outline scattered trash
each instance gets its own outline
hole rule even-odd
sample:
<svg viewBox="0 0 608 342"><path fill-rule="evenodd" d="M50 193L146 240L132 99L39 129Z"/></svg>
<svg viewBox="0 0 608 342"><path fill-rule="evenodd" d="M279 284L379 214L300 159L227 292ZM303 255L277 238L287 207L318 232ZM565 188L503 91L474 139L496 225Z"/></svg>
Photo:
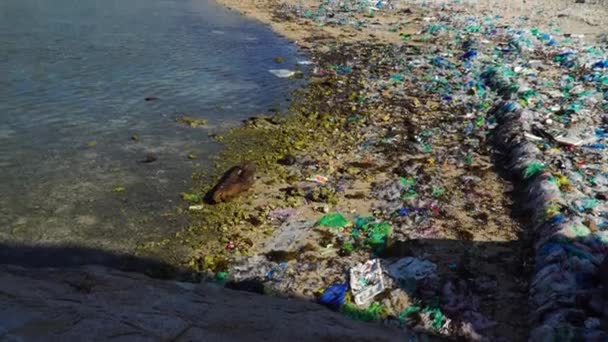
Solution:
<svg viewBox="0 0 608 342"><path fill-rule="evenodd" d="M272 267L271 270L266 273L266 278L270 280L274 280L281 279L288 267L287 263L285 262L281 262L281 263Z"/></svg>
<svg viewBox="0 0 608 342"><path fill-rule="evenodd" d="M321 175L316 175L312 177L305 179L308 181L317 183L323 185L325 184L330 180L326 177Z"/></svg>
<svg viewBox="0 0 608 342"><path fill-rule="evenodd" d="M390 276L403 288L409 293L414 293L421 280L426 279L436 280L438 277L436 273L437 268L435 264L427 260L411 257L404 257L390 264L387 270Z"/></svg>
<svg viewBox="0 0 608 342"><path fill-rule="evenodd" d="M342 214L338 213L333 213L335 214L328 214L322 217L317 223L320 226L335 228L342 228L350 224L349 222Z"/></svg>
<svg viewBox="0 0 608 342"><path fill-rule="evenodd" d="M337 310L341 307L345 300L346 295L348 291L348 284L336 284L327 288L324 292L319 298L319 303L320 303L332 309L333 310Z"/></svg>
<svg viewBox="0 0 608 342"><path fill-rule="evenodd" d="M379 259L373 259L350 269L350 284L351 290L354 296L354 300L357 305L363 306L371 302L376 295L384 291L385 287L382 271L382 268Z"/></svg>
<svg viewBox="0 0 608 342"><path fill-rule="evenodd" d="M530 227L534 232L535 263L528 297L533 335L553 340L582 339L599 335L595 340L607 340L600 328L596 301L598 265L606 253L608 220L603 213L607 210L608 178L606 170L608 83L606 50L586 45L579 37L527 28L528 18L515 18L506 26L499 17L476 18L468 13L425 8L428 13L420 22L423 26L419 32L399 34L401 22L390 26L403 42L395 46L378 44L338 45L331 53L341 57L297 62L301 65L315 64L313 75L342 92L351 112L342 116L311 111L310 117L323 117L322 124L341 122L334 131L337 139L349 139L358 134L362 136L354 151L362 156L386 153L388 179L374 179L372 192L365 197L380 203L373 206L373 216L356 216L352 224L340 213L327 214L315 223L320 226L339 229L311 229L315 222L300 222L287 209L275 209L267 215L279 225L263 252L283 252L248 265L246 271L236 269L230 276L249 276L277 283L285 278L280 265L270 261L286 260L304 274L315 273L304 291L310 293L340 279L342 270L365 252L381 255L397 241L444 241L446 226L463 241L480 239L480 232L507 236L512 233L498 215L503 204L496 197L502 183L494 180L493 162L512 174L519 198L517 205L530 214ZM399 321L445 335L476 340L493 340L499 337L487 334L496 323L479 312L485 301L501 302L478 294L495 290L497 279L487 279L466 269L466 262L457 259L442 263L442 271L460 279L445 279L434 263L410 253L407 248L384 260L391 279L384 281L379 258L350 269L350 287L355 305L350 301L345 283L328 286L318 301L353 318L370 321L384 318L385 295L381 305L373 299L386 288L411 293L414 305L394 311ZM397 1L327 0L312 8L290 4L277 5L276 15L305 20L317 26L381 27L374 18L401 5ZM327 173L308 178L306 187L319 190L305 200L318 202L313 209L323 212L329 211L327 193L337 193L374 173L356 168L353 173L347 159L314 156L311 161L286 155L277 161L282 165L309 167L304 171L296 167L279 168L297 180L314 173ZM311 253L311 249L320 256L316 264L293 255ZM269 71L278 77L294 77L295 70L277 69ZM373 108L385 113L367 115L366 108ZM339 103L329 96L325 108ZM303 247L313 235L310 250ZM471 254L482 253L471 247Z"/></svg>
<svg viewBox="0 0 608 342"><path fill-rule="evenodd" d="M444 315L440 309L436 307L432 307L428 306L424 307L413 305L408 307L400 314L398 318L401 323L405 323L407 319L413 315L418 315L422 316L421 322L424 328L428 330L433 331L439 332L443 327L445 322L447 321Z"/></svg>
<svg viewBox="0 0 608 342"><path fill-rule="evenodd" d="M296 75L296 71L289 70L285 69L272 69L268 71L279 78L288 78L292 77Z"/></svg>
<svg viewBox="0 0 608 342"><path fill-rule="evenodd" d="M279 209L272 210L268 215L269 218L275 220L284 221L290 217L296 214L296 210L292 208L277 208Z"/></svg>
<svg viewBox="0 0 608 342"><path fill-rule="evenodd" d="M291 216L284 222L281 225L274 234L272 238L267 242L263 250L266 253L281 251L286 252L293 251L297 251L299 247L306 243L304 236L315 224L315 222L310 220L303 220L295 218L295 216Z"/></svg>

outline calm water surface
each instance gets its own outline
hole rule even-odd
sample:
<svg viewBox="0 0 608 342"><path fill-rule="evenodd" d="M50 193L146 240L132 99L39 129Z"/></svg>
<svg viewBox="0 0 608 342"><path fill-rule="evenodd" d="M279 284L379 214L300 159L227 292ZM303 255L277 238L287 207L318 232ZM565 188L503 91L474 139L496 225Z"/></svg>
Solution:
<svg viewBox="0 0 608 342"><path fill-rule="evenodd" d="M295 67L298 57L297 49L265 27L226 10L207 0L1 0L0 9L0 242L73 244L112 249L130 249L139 242L157 238L182 228L185 223L174 211L180 204L179 192L189 189L192 170L209 166L209 159L217 148L207 135L251 115L282 105L295 82L273 76L267 69ZM176 124L175 118L184 113L209 119L209 127L193 129ZM148 153L154 153L159 160L150 164L137 164ZM274 60L275 56L283 56L286 62L278 67ZM144 98L152 96L160 100L145 102ZM194 153L199 159L188 160L189 153ZM131 140L132 135L139 135L139 141ZM113 191L117 187L124 187L124 192Z"/></svg>

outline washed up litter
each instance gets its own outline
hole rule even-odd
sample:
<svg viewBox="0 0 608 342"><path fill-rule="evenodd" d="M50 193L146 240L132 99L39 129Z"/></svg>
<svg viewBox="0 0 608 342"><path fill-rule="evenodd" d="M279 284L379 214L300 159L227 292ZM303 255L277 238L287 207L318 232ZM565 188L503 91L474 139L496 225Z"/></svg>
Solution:
<svg viewBox="0 0 608 342"><path fill-rule="evenodd" d="M449 318L448 320L443 313L440 308L434 307L429 306L423 307L416 305L411 305L404 310L398 317L398 319L402 324L411 316L416 314L421 317L421 324L425 329L438 332L443 330L447 330L447 326L449 326L451 322Z"/></svg>
<svg viewBox="0 0 608 342"><path fill-rule="evenodd" d="M365 217L357 217L355 220L354 226L350 234L351 238L355 241L374 248L380 248L384 246L392 230L390 223L383 221L377 223L375 218L371 216Z"/></svg>
<svg viewBox="0 0 608 342"><path fill-rule="evenodd" d="M350 271L350 284L351 290L354 296L354 300L356 304L362 306L370 303L376 295L384 291L385 287L380 259L373 259L354 267Z"/></svg>
<svg viewBox="0 0 608 342"><path fill-rule="evenodd" d="M270 69L269 72L276 76L280 78L287 78L295 76L297 72L292 70L284 69Z"/></svg>
<svg viewBox="0 0 608 342"><path fill-rule="evenodd" d="M319 220L317 224L320 226L336 228L342 228L350 224L349 222L342 214L338 213L331 213L324 216Z"/></svg>
<svg viewBox="0 0 608 342"><path fill-rule="evenodd" d="M316 175L306 179L307 181L312 182L323 185L327 183L329 180L329 178L325 176L320 175Z"/></svg>
<svg viewBox="0 0 608 342"><path fill-rule="evenodd" d="M423 121L404 122L407 133L396 130L382 136L369 135L359 150L372 153L377 146L404 143L405 147L399 158L407 159L395 172L399 176L375 183L372 195L382 202L372 216L357 217L352 225L341 213L328 214L315 222L300 223L288 212L274 211L268 216L283 222L270 245L272 249L289 250L298 244L313 225L327 227L333 240L323 243L319 256L334 255L334 246L352 254L362 246L384 246L390 237L436 239L439 234L435 218L454 214L447 199L459 191L467 201L465 216L476 212L475 220L488 222L481 189L486 178L479 171L479 165L490 165L481 149L500 151L501 165L512 172L523 198L518 205L531 212L529 229L534 232L536 254L529 299L532 340L568 340L563 337L575 336L582 340L608 340L598 325L599 314L588 308L600 305L596 297L598 265L608 251L608 220L605 216L608 170L606 157L608 120L608 83L606 50L596 47L583 46L573 35L561 40L558 33L502 25L490 17L481 19L468 15L438 13L423 20L424 28L418 34L401 34L403 41L430 41L432 49L410 47L406 42L398 47L361 47L378 58L365 64L340 51L346 58L326 64L300 60L299 65L318 64L313 74L337 77L336 87L361 74L366 81L362 91L353 93L350 101L354 107L364 103L384 109L386 96L391 97L409 111L423 110L426 117L445 116L439 128L432 129ZM318 301L358 319L374 320L381 316L382 307L373 300L390 283L410 294L438 283L438 266L423 258L403 257L387 265L387 273L395 282L385 281L378 258L350 269L350 287L355 305L368 306L366 312L349 302L347 284L335 284L328 287ZM439 304L417 303L402 312L401 318L422 320L420 325L440 333L466 337L472 340L494 340L484 335L495 323L479 313L482 299L474 293L480 291L475 282L451 280L437 293ZM300 6L285 5L280 9L320 25L368 25L371 21L353 19L355 13L380 15L395 2L326 0L316 9L305 10ZM442 180L444 173L463 172L459 190ZM348 125L364 124L368 119L359 114L349 114ZM329 183L328 176L316 175L305 180L321 185ZM274 73L277 77L292 77L297 72L278 68ZM267 272L279 266L265 262L255 266ZM460 263L452 262L448 268L455 274ZM340 178L332 174L332 185L340 183ZM381 72L366 65L383 65ZM391 113L391 117L399 118L402 113ZM450 143L450 135L459 137Z"/></svg>
<svg viewBox="0 0 608 342"><path fill-rule="evenodd" d="M282 262L277 265L273 266L266 274L266 277L268 280L279 281L281 280L287 271L288 267L287 263L286 262Z"/></svg>
<svg viewBox="0 0 608 342"><path fill-rule="evenodd" d="M305 234L314 226L315 222L310 220L302 220L292 216L281 224L270 241L266 243L265 252L282 251L291 251L296 249L300 244L305 242L304 239Z"/></svg>
<svg viewBox="0 0 608 342"><path fill-rule="evenodd" d="M348 291L348 284L334 284L327 288L324 292L319 298L319 303L320 303L334 310L336 310L340 308L344 302L346 295Z"/></svg>
<svg viewBox="0 0 608 342"><path fill-rule="evenodd" d="M275 209L270 212L269 211L268 217L275 220L284 221L290 217L296 214L296 209L290 208L277 208L279 209Z"/></svg>
<svg viewBox="0 0 608 342"><path fill-rule="evenodd" d="M403 288L410 293L414 292L419 281L429 278L437 278L436 270L437 268L435 264L427 260L413 257L404 257L392 263L388 266L388 274Z"/></svg>

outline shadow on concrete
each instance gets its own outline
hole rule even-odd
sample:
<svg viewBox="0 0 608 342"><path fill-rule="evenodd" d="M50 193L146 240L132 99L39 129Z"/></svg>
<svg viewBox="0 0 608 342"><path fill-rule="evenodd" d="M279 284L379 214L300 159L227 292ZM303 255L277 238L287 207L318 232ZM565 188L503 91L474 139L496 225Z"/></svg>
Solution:
<svg viewBox="0 0 608 342"><path fill-rule="evenodd" d="M482 242L476 241L419 239L421 240L398 241L391 243L379 256L388 262L407 256L425 258L436 264L441 284L450 281L463 281L470 285L473 292L480 292L478 279L483 279L483 284L491 284L489 289L483 289L480 309L486 314L499 322L498 335L508 336L517 330L520 337L528 328L526 316L528 273L524 265L526 256L522 251L526 248L520 241L498 242ZM156 260L91 248L73 246L23 245L7 244L0 244L0 264L14 265L28 268L55 268L61 270L67 270L87 265L98 265L129 272L143 273L149 277L187 281L192 280L200 280L201 276ZM264 294L276 279L247 279L240 282L228 282L225 287L234 290ZM412 289L404 288L413 299L425 297L424 288ZM381 301L390 297L388 291L377 296L376 300ZM297 297L292 300L302 300ZM345 273L344 279L348 279Z"/></svg>
<svg viewBox="0 0 608 342"><path fill-rule="evenodd" d="M140 257L106 250L84 247L68 245L33 245L0 243L0 264L13 265L30 268L73 268L86 265L98 265L112 268L127 272L133 272L142 273L154 278L187 280L191 275L185 270L151 258Z"/></svg>

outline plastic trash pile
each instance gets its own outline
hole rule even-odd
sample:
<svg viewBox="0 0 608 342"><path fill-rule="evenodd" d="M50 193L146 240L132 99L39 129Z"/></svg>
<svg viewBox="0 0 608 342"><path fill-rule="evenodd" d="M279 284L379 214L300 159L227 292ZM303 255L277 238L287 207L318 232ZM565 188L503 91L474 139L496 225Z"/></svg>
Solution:
<svg viewBox="0 0 608 342"><path fill-rule="evenodd" d="M374 17L377 12L386 11L394 9L393 1L385 0L323 0L314 8L309 8L299 5L294 5L282 4L275 9L275 13L281 16L285 16L294 15L299 18L313 20L317 25L340 26L352 26L356 28L360 28L369 25L369 19ZM357 16L362 13L365 17Z"/></svg>
<svg viewBox="0 0 608 342"><path fill-rule="evenodd" d="M532 212L531 227L535 232L536 265L530 288L530 305L535 326L532 340L605 340L608 336L599 328L604 303L598 278L598 267L607 253L608 234L607 207L608 166L606 159L608 120L608 56L602 48L587 46L583 41L565 36L557 29L547 33L539 30L496 25L500 18L481 18L439 15L439 18L428 18L428 24L422 33L427 41L446 43L447 48L432 56L401 57L407 62L394 69L395 74L385 80L381 88L415 95L406 85L415 83L425 90L437 94L441 101L467 110L461 133L472 138L461 149L465 162L472 155L480 133L493 136L493 143L504 155L504 167L513 173L527 194L526 201L521 205ZM429 217L429 202L399 209L400 199L418 197L421 186L408 179L402 179L377 190L377 195L390 202L383 208L407 219L407 224L422 224ZM430 152L437 134L418 135L418 153ZM411 72L415 68L426 68L429 74L422 77ZM369 94L377 93L378 84L372 84ZM419 165L406 165L411 175ZM381 96L376 96L376 102L381 103ZM490 324L477 324L482 329ZM433 231L423 236L433 236Z"/></svg>
<svg viewBox="0 0 608 342"><path fill-rule="evenodd" d="M604 302L601 296L598 267L607 253L608 232L606 219L607 197L606 131L608 123L608 77L605 51L568 38L560 39L552 34L533 29L498 28L488 19L483 22L468 20L463 23L430 24L427 28L428 34L461 36L462 54L451 56L466 68L457 70L447 56L437 56L431 61L436 68L450 70L450 81L428 86L444 92L444 101L459 102L477 114L485 107L492 106L480 125L492 130L494 144L503 155L504 167L513 174L526 195L522 206L532 213L530 225L534 232L536 253L535 268L530 286L530 307L534 328L531 340L606 340L608 336L600 327ZM452 28L454 24L463 28L464 32L447 32L443 27ZM466 96L461 89L453 87L454 83L466 86ZM441 80L443 73L438 73L433 81Z"/></svg>
<svg viewBox="0 0 608 342"><path fill-rule="evenodd" d="M351 99L381 109L388 100L398 103L403 112L387 113L386 124L370 124L358 152L371 154L384 149L398 150L399 154L411 156L397 167L398 178L377 183L371 194L379 203L373 216L343 215L335 212L320 216L315 223L296 224L289 220L298 215L291 211L275 211L271 216L281 223L274 246L282 250L298 245L298 260L283 263L279 260L249 259L231 272L234 279L254 278L275 284L280 292L316 296L321 303L357 319L374 320L387 318L387 303L400 308L393 321L412 327L422 327L435 333L478 340L493 338L486 333L497 323L481 313L479 289L496 286L483 284L481 277L465 279L443 276L434 261L416 257L384 258L380 256L391 241L446 238L436 221L456 216L453 210L465 208L478 225L487 225L494 209L487 206L493 194L470 190L475 183L483 185L484 171L493 167L488 150L493 146L499 166L509 171L526 197L518 205L531 214L527 227L534 232L535 265L529 290L530 317L533 328L531 340L608 340L608 336L599 326L604 303L596 270L608 251L608 167L605 150L608 146L608 55L600 48L590 46L553 28L549 33L526 27L526 20L507 26L500 17L478 17L430 10L422 31L410 39L427 45L345 47L341 52L360 54L342 64L314 66L316 76L357 77L365 81L364 90ZM306 18L345 25L350 11L367 11L370 7L391 9L394 4L381 1L324 1L315 13L297 8L281 8ZM340 183L318 175L314 184L340 191ZM444 173L454 169L465 170L457 177L459 184L445 183ZM399 307L390 301L405 293L410 302ZM408 111L430 112L409 122ZM313 252L302 242L316 241L320 249ZM355 125L362 119L354 115L347 121ZM316 255L309 262L305 257L311 253ZM458 232L465 237L475 232Z"/></svg>

